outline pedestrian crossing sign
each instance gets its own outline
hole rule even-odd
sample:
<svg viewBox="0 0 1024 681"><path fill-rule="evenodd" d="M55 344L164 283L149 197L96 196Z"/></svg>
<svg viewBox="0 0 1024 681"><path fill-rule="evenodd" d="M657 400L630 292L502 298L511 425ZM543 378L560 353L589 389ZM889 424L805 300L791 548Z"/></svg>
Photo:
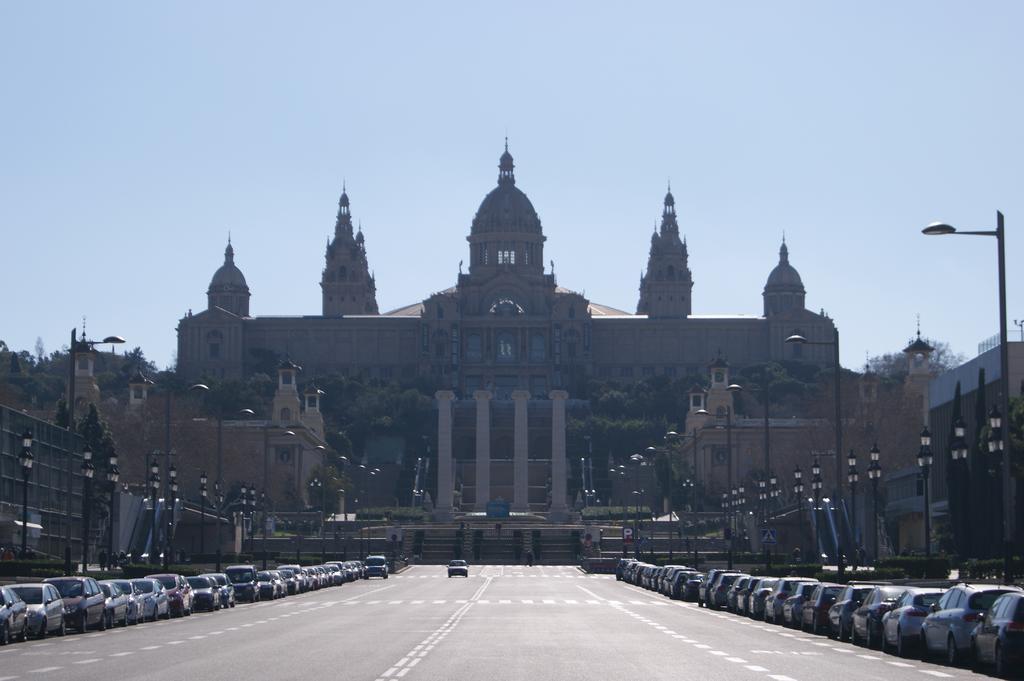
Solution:
<svg viewBox="0 0 1024 681"><path fill-rule="evenodd" d="M761 544L777 544L777 530L774 528L761 528Z"/></svg>

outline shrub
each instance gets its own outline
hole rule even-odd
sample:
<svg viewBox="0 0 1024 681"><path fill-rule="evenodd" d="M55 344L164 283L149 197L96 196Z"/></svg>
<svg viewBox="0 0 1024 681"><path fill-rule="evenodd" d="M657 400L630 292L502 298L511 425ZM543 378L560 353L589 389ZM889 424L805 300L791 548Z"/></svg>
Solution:
<svg viewBox="0 0 1024 681"><path fill-rule="evenodd" d="M949 559L944 556L927 557L923 556L898 556L879 560L875 567L880 569L897 568L903 569L909 578L924 579L947 579L951 568Z"/></svg>
<svg viewBox="0 0 1024 681"><path fill-rule="evenodd" d="M172 564L165 570L161 564L131 564L123 567L123 577L127 579L141 578L151 574L173 573L185 576L195 576L201 573L197 567L190 565L180 565Z"/></svg>
<svg viewBox="0 0 1024 681"><path fill-rule="evenodd" d="M973 579L1000 579L1003 574L1003 559L972 559L964 561L960 573L960 578ZM1011 574L1017 576L1024 574L1024 557L1016 557L1011 560Z"/></svg>
<svg viewBox="0 0 1024 681"><path fill-rule="evenodd" d="M901 568L877 568L872 571L855 571L848 570L841 576L836 572L819 572L813 576L820 581L844 584L850 581L870 581L877 580L886 581L904 579L906 578L906 572Z"/></svg>
<svg viewBox="0 0 1024 681"><path fill-rule="evenodd" d="M0 576L6 577L21 576L41 576L44 572L46 577L53 576L59 576L63 574L64 570L64 565L63 561L50 560L12 560L10 561L0 561ZM57 574L50 574L55 570Z"/></svg>

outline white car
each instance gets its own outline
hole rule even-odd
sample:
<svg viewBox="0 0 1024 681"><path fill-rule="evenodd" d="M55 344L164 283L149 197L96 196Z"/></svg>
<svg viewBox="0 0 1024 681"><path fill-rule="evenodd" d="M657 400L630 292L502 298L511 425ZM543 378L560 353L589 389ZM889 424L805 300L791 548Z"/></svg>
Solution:
<svg viewBox="0 0 1024 681"><path fill-rule="evenodd" d="M468 578L468 563L464 560L451 560L447 567L447 575L449 578L458 575Z"/></svg>

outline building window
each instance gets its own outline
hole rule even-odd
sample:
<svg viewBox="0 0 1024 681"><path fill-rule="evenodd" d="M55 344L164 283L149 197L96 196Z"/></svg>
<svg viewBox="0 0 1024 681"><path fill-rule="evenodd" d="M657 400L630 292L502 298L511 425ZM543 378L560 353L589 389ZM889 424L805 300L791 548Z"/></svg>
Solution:
<svg viewBox="0 0 1024 681"><path fill-rule="evenodd" d="M143 392L142 388L138 387L133 387L133 395L134 399L139 400L143 399Z"/></svg>
<svg viewBox="0 0 1024 681"><path fill-rule="evenodd" d="M544 397L547 391L547 382L545 376L530 376L530 392L535 397Z"/></svg>
<svg viewBox="0 0 1024 681"><path fill-rule="evenodd" d="M702 395L691 395L691 406L695 408L700 408L702 405Z"/></svg>
<svg viewBox="0 0 1024 681"><path fill-rule="evenodd" d="M289 371L282 372L281 381L283 385L291 385L293 381L293 374Z"/></svg>
<svg viewBox="0 0 1024 681"><path fill-rule="evenodd" d="M469 375L465 377L465 386L467 394L472 395L473 392L481 389L482 385L481 375Z"/></svg>
<svg viewBox="0 0 1024 681"><path fill-rule="evenodd" d="M389 380L393 377L393 372L391 367L380 367L379 372L380 378L385 380Z"/></svg>
<svg viewBox="0 0 1024 681"><path fill-rule="evenodd" d="M546 354L546 341L544 335L540 333L535 333L531 335L530 342L530 360L536 362L544 361Z"/></svg>
<svg viewBox="0 0 1024 681"><path fill-rule="evenodd" d="M505 332L500 332L497 337L497 361L504 362L511 362L515 360L515 338L511 333Z"/></svg>
<svg viewBox="0 0 1024 681"><path fill-rule="evenodd" d="M642 374L645 378L648 377L653 377L655 372L654 371L654 367L646 366L642 368Z"/></svg>
<svg viewBox="0 0 1024 681"><path fill-rule="evenodd" d="M209 359L220 359L220 343L210 343L208 348L209 352Z"/></svg>
<svg viewBox="0 0 1024 681"><path fill-rule="evenodd" d="M480 361L482 358L482 347L480 334L476 333L472 333L467 336L466 353L467 360L474 361Z"/></svg>
<svg viewBox="0 0 1024 681"><path fill-rule="evenodd" d="M287 447L277 447L277 459L279 463L286 464L291 462L292 456L291 448Z"/></svg>
<svg viewBox="0 0 1024 681"><path fill-rule="evenodd" d="M632 378L634 374L633 367L620 367L620 376L624 378Z"/></svg>
<svg viewBox="0 0 1024 681"><path fill-rule="evenodd" d="M665 367L664 374L667 377L674 378L676 375L676 367Z"/></svg>
<svg viewBox="0 0 1024 681"><path fill-rule="evenodd" d="M498 259L498 264L513 265L515 264L515 250L499 250L497 255Z"/></svg>

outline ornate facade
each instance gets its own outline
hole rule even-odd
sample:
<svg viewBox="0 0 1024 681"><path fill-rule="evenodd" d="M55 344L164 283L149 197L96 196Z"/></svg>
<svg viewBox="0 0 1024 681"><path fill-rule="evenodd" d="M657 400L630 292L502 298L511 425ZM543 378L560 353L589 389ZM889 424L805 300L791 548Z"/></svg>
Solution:
<svg viewBox="0 0 1024 681"><path fill-rule="evenodd" d="M468 272L459 272L455 285L419 302L381 314L377 309L375 280L370 270L362 229L354 233L348 193L343 191L333 237L328 242L322 279L323 315L316 317L258 317L249 314L250 291L229 243L223 264L210 283L206 310L181 318L178 327L178 369L184 376L244 377L269 356L290 357L304 365L306 379L334 373L386 380L433 376L439 386L469 400L477 390L490 389L498 399L509 399L514 389L545 397L553 390L567 390L571 397L584 379L633 381L655 376L702 376L709 360L721 352L735 368L772 360L797 359L827 365L831 359L828 348L784 344L785 337L797 333L814 340L832 339L833 322L827 316L806 310L802 279L790 263L785 242L763 292L763 315L693 315L692 292L694 285L671 191L665 196L660 225L652 238L646 272L642 274L636 315L600 304L558 284L552 267L546 267L542 223L528 196L516 185L513 158L506 148L500 159L497 186L484 197L470 226Z"/></svg>

